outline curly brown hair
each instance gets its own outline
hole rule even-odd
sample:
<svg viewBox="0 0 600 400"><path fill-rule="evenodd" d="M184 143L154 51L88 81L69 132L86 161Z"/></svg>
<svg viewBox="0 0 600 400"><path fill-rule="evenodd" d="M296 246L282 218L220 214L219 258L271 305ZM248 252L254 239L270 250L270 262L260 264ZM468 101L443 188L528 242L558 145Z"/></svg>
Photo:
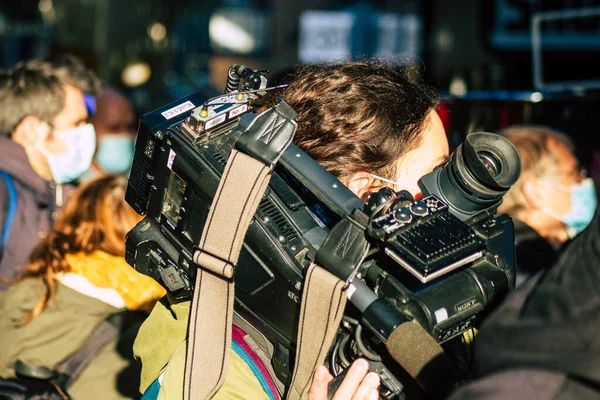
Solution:
<svg viewBox="0 0 600 400"><path fill-rule="evenodd" d="M126 233L141 219L124 200L127 178L116 175L108 175L83 184L66 203L54 227L45 240L37 245L30 256L30 262L20 279L31 277L41 277L46 287L46 291L24 323L30 322L55 300L58 288L57 274L71 271L65 255L82 252L88 254L99 249L112 255L124 257Z"/></svg>
<svg viewBox="0 0 600 400"><path fill-rule="evenodd" d="M308 65L300 68L283 80L290 85L280 95L299 113L297 130L294 142L331 173L346 184L352 175L361 171L375 174L395 180L397 160L422 143L422 135L427 127L429 113L437 107L439 100L437 93L432 87L413 81L410 76L414 69L377 61L364 61Z"/></svg>

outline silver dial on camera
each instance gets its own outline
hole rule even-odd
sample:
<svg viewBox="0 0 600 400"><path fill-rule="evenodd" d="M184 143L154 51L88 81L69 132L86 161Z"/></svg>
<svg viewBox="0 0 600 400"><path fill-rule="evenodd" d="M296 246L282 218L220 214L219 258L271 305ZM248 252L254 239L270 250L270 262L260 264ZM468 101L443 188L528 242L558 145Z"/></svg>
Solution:
<svg viewBox="0 0 600 400"><path fill-rule="evenodd" d="M403 224L408 223L410 223L412 219L412 215L405 209L400 209L395 211L394 215L394 219L398 222Z"/></svg>
<svg viewBox="0 0 600 400"><path fill-rule="evenodd" d="M417 216L421 217L425 216L429 214L429 211L427 205L422 201L417 201L410 205L410 209L411 213Z"/></svg>

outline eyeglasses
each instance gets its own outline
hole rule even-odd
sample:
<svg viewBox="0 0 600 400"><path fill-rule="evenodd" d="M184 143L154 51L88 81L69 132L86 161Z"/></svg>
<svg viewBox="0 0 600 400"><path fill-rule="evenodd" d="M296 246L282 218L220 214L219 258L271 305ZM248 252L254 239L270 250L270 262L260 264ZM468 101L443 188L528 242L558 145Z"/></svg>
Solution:
<svg viewBox="0 0 600 400"><path fill-rule="evenodd" d="M570 170L563 173L561 174L567 177L570 177L578 179L583 179L587 178L588 174L586 169L581 167L577 167L575 168Z"/></svg>

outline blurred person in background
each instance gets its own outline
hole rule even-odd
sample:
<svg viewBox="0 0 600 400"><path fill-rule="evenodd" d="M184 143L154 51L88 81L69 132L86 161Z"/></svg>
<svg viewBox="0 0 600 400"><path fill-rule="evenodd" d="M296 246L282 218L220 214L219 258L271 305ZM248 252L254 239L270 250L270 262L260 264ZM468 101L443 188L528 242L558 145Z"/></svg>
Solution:
<svg viewBox="0 0 600 400"><path fill-rule="evenodd" d="M475 345L474 368L477 380L462 387L451 396L450 400L491 399L532 399L545 400L568 399L600 399L600 292L600 276L598 267L600 263L600 213L596 212L589 226L574 238L551 268L538 272L516 289L481 326Z"/></svg>
<svg viewBox="0 0 600 400"><path fill-rule="evenodd" d="M594 182L586 176L573 152L573 146L569 138L563 134L546 127L536 126L514 126L499 132L515 145L522 159L522 172L518 181L507 193L498 211L512 216L515 226L516 257L517 265L517 286L535 272L550 268L556 261L564 244L586 228L592 220L597 204Z"/></svg>
<svg viewBox="0 0 600 400"><path fill-rule="evenodd" d="M108 86L100 89L96 98L96 111L90 120L95 129L97 138L97 151L90 167L79 180L84 181L107 174L127 174L130 170L134 152L136 125L136 117L131 102L120 92Z"/></svg>
<svg viewBox="0 0 600 400"><path fill-rule="evenodd" d="M0 248L0 277L14 279L18 267L23 266L36 243L41 239L45 239L73 187L72 183L89 168L95 149L96 140L93 126L88 123L88 110L86 106L86 95L93 95L98 87L98 78L76 58L68 57L55 61L31 60L17 64L14 68L0 71ZM0 292L6 286L0 282Z"/></svg>
<svg viewBox="0 0 600 400"><path fill-rule="evenodd" d="M46 239L37 246L31 255L30 262L23 276L0 296L0 376L5 379L15 377L15 363L18 359L25 364L52 370L67 357L79 349L91 335L94 329L108 316L120 310L150 310L156 300L165 294L164 289L152 279L137 272L124 261L125 235L141 219L124 200L127 178L115 175L109 175L83 184L67 202L55 226ZM120 348L131 349L140 321L124 328L121 338L114 340L103 348L67 390L74 399L121 399L138 397L139 370L130 352L128 357L119 353Z"/></svg>

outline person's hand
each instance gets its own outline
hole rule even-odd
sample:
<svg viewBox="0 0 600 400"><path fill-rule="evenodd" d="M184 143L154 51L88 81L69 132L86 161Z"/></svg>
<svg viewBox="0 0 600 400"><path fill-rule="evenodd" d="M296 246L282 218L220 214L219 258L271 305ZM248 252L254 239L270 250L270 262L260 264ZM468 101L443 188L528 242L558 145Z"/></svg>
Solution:
<svg viewBox="0 0 600 400"><path fill-rule="evenodd" d="M367 361L363 359L357 359L352 365L343 381L333 397L333 400L376 400L380 397L378 389L380 381L379 375L375 372L368 373L369 366ZM325 366L319 366L315 372L309 394L309 400L328 400L328 384L333 378Z"/></svg>

